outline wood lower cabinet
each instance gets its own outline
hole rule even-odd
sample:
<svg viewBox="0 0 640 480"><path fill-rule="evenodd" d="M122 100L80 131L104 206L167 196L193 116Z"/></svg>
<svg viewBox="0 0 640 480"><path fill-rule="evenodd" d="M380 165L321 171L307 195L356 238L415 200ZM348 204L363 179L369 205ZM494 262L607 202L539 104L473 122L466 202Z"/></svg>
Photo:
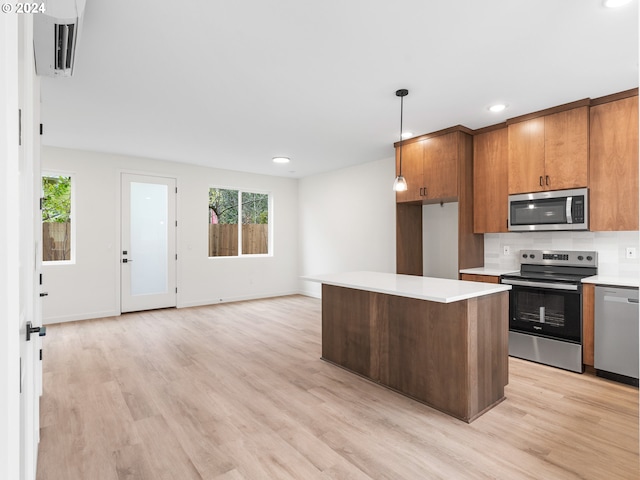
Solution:
<svg viewBox="0 0 640 480"><path fill-rule="evenodd" d="M589 106L581 106L540 117L509 123L508 130L509 157L508 162L508 193L512 194L586 187L588 183L589 125Z"/></svg>
<svg viewBox="0 0 640 480"><path fill-rule="evenodd" d="M461 280L470 281L500 284L500 277L492 275L468 274L464 274L460 274Z"/></svg>
<svg viewBox="0 0 640 480"><path fill-rule="evenodd" d="M590 207L590 231L634 231L639 229L638 188L638 147L638 98L636 90L636 95L625 98L593 106L590 113L590 163L589 167Z"/></svg>
<svg viewBox="0 0 640 480"><path fill-rule="evenodd" d="M334 287L323 284L322 289L322 298L329 297L331 301L322 303L322 356L327 359L352 371L370 378L376 378L378 374L377 365L372 365L371 358L371 330L370 319L375 316L370 303L370 295L367 291ZM346 319L351 319L346 324L339 324L333 319Z"/></svg>
<svg viewBox="0 0 640 480"><path fill-rule="evenodd" d="M508 131L506 127L473 136L473 159L474 173L473 191L474 233L499 233L508 231L507 221L508 217Z"/></svg>
<svg viewBox="0 0 640 480"><path fill-rule="evenodd" d="M469 423L504 399L504 388L508 383L508 292L502 292L450 303L443 303L322 284L322 358L446 413Z"/></svg>
<svg viewBox="0 0 640 480"><path fill-rule="evenodd" d="M595 312L594 308L595 302L595 285L591 284L583 284L583 308L582 327L583 359L583 364L589 366L594 366L594 322Z"/></svg>

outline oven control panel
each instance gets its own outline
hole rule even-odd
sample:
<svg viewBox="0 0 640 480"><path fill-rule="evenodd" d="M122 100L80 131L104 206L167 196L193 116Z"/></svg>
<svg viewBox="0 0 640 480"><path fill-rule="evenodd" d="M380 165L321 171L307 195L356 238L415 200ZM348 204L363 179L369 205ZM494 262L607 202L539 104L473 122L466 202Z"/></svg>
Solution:
<svg viewBox="0 0 640 480"><path fill-rule="evenodd" d="M564 251L542 250L520 250L520 264L555 265L579 266L590 267L597 267L597 251Z"/></svg>
<svg viewBox="0 0 640 480"><path fill-rule="evenodd" d="M569 259L569 255L567 254L546 253L545 253L543 253L542 258L545 260L559 260L568 261Z"/></svg>

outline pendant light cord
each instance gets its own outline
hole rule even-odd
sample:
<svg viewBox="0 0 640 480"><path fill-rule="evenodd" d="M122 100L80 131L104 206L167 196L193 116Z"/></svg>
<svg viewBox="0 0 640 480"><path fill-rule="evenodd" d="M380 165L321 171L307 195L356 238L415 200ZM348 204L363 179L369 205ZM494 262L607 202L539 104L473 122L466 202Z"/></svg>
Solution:
<svg viewBox="0 0 640 480"><path fill-rule="evenodd" d="M395 92L397 97L398 95L401 99L401 106L400 129L400 141L399 164L399 177L402 177L402 159L403 141L402 137L403 127L403 101L405 96L409 93L407 89L400 89Z"/></svg>
<svg viewBox="0 0 640 480"><path fill-rule="evenodd" d="M403 145L402 141L403 141L402 137L403 125L403 104L404 96L401 96L401 108L400 129L400 139L401 145L400 143L399 164L399 176L402 176L402 155Z"/></svg>

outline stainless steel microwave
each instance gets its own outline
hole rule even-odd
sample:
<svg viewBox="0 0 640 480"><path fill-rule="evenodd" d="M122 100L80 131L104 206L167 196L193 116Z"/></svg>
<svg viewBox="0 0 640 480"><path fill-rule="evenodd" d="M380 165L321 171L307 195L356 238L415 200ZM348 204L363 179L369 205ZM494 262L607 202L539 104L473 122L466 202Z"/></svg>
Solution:
<svg viewBox="0 0 640 480"><path fill-rule="evenodd" d="M508 226L508 231L548 231L571 230L588 230L588 188L539 192L523 194L509 195Z"/></svg>

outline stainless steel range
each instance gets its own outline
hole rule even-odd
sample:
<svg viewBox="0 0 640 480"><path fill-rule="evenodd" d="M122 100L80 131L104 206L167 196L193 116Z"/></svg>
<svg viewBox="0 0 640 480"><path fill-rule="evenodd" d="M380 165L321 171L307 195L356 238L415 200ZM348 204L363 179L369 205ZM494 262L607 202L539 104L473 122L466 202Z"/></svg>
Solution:
<svg viewBox="0 0 640 480"><path fill-rule="evenodd" d="M597 274L597 251L520 250L520 272L503 275L500 282L514 286L510 292L509 339L509 355L581 373L583 369L582 356L582 278Z"/></svg>

